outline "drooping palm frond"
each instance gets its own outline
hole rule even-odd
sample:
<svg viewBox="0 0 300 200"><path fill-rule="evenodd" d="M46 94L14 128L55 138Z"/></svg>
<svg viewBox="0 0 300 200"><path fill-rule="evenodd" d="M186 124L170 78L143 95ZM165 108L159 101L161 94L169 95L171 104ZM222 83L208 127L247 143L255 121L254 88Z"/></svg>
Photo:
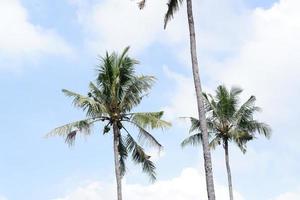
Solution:
<svg viewBox="0 0 300 200"><path fill-rule="evenodd" d="M258 133L263 135L267 138L270 138L271 134L271 130L270 126L264 123L256 121L257 120L251 120L246 123L242 125L244 126L242 128L252 133L254 132L258 132Z"/></svg>
<svg viewBox="0 0 300 200"><path fill-rule="evenodd" d="M196 132L198 132L195 134L190 136L184 140L181 144L182 147L189 145L195 146L201 143L202 141L202 136L200 126L200 122L198 119L191 117L184 117L190 119L191 125L190 130L189 128L189 133ZM207 120L208 136L210 140L212 138L214 133L216 133L217 128L214 121L212 121L212 118L208 117L207 118L206 122Z"/></svg>
<svg viewBox="0 0 300 200"><path fill-rule="evenodd" d="M158 142L154 136L136 123L135 122L131 122L134 126L138 128L139 132L138 136L138 140L143 144L145 144L156 148L160 151L162 149L162 145Z"/></svg>
<svg viewBox="0 0 300 200"><path fill-rule="evenodd" d="M124 139L123 139L121 135L119 138L119 142L118 149L120 157L119 161L120 165L121 176L123 177L124 176L126 172L126 168L125 161L126 160L128 155L127 148L126 148Z"/></svg>
<svg viewBox="0 0 300 200"><path fill-rule="evenodd" d="M202 143L202 133L199 133L192 135L183 140L181 144L182 147L186 147L188 145L196 146Z"/></svg>
<svg viewBox="0 0 300 200"><path fill-rule="evenodd" d="M191 124L189 131L189 133L191 133L197 131L197 132L201 132L200 125L200 121L197 119L193 117L179 117L182 119L189 119L189 120Z"/></svg>
<svg viewBox="0 0 300 200"><path fill-rule="evenodd" d="M174 14L179 8L180 4L182 4L183 0L169 0L167 4L168 8L166 14L165 13L164 24L164 30L166 27L168 22L173 18Z"/></svg>
<svg viewBox="0 0 300 200"><path fill-rule="evenodd" d="M84 119L86 120L81 120L77 121L58 127L54 129L45 136L47 137L58 136L62 136L66 138L65 141L67 143L70 145L74 144L75 138L77 134L77 133L81 133L85 135L89 135L91 131L91 127L94 122L98 120L92 119Z"/></svg>
<svg viewBox="0 0 300 200"><path fill-rule="evenodd" d="M191 126L189 130L190 134L191 133L197 130L197 131L201 131L200 126L200 121L198 119L191 117L190 116Z"/></svg>
<svg viewBox="0 0 300 200"><path fill-rule="evenodd" d="M212 149L215 149L218 145L222 144L220 143L222 142L220 137L214 137L209 143L209 147Z"/></svg>
<svg viewBox="0 0 300 200"><path fill-rule="evenodd" d="M87 115L87 116L94 117L100 117L107 112L106 111L105 105L102 104L89 97L84 96L68 90L64 89L62 91L66 96L73 97L73 102L74 106L82 108L86 111Z"/></svg>
<svg viewBox="0 0 300 200"><path fill-rule="evenodd" d="M246 147L248 146L246 146L248 142L254 139L255 137L248 132L244 131L236 130L234 130L235 132L230 139L235 142L240 149L243 153L246 153L247 148Z"/></svg>
<svg viewBox="0 0 300 200"><path fill-rule="evenodd" d="M180 4L182 4L183 0L169 0L167 4L168 9L167 10L166 15L165 13L164 24L164 29L166 29L167 23L173 18L175 13L179 8ZM143 9L144 8L146 4L146 0L140 0L138 3L138 7L141 9Z"/></svg>
<svg viewBox="0 0 300 200"><path fill-rule="evenodd" d="M137 143L129 133L126 138L126 145L128 152L130 152L132 156L133 161L137 163L142 165L142 170L149 175L151 181L155 181L156 179L155 167L154 163L150 160L150 156L145 153L143 148L137 144Z"/></svg>
<svg viewBox="0 0 300 200"><path fill-rule="evenodd" d="M145 7L146 1L147 0L142 0L138 2L138 6L141 10L142 9Z"/></svg>
<svg viewBox="0 0 300 200"><path fill-rule="evenodd" d="M162 111L158 112L143 112L131 113L130 121L131 121L137 124L141 127L146 129L149 128L151 129L162 128L162 129L167 128L171 126L171 123L161 119L163 115L164 112Z"/></svg>
<svg viewBox="0 0 300 200"><path fill-rule="evenodd" d="M196 132L194 131L201 132L200 123L201 122L197 119L193 117L180 117L183 119L189 119L191 123L190 130L189 128L189 133ZM216 123L219 123L215 121L214 122L215 118L209 117L207 117L206 120L208 131L209 133L213 132L212 133L216 131L217 127L216 128ZM209 136L210 138L210 135Z"/></svg>

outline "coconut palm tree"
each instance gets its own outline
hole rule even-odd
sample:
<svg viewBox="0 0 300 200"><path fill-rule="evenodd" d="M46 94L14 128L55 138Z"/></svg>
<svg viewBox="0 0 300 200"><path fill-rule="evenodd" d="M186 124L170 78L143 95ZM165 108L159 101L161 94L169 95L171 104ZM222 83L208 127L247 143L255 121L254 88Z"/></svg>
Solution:
<svg viewBox="0 0 300 200"><path fill-rule="evenodd" d="M227 172L230 200L233 200L233 194L231 172L229 162L229 142L235 143L241 150L244 154L246 151L246 144L255 138L255 133L261 134L268 138L271 136L271 128L266 124L258 121L254 119L254 114L262 109L254 105L256 100L255 96L251 96L246 102L239 106L239 96L242 91L242 89L234 87L229 91L226 87L221 85L217 88L215 97L209 94L204 94L205 100L205 104L207 107L207 115L206 119L207 121L210 139L210 147L214 149L217 145L222 145L225 152L225 160ZM187 145L195 145L200 144L203 136L200 128L200 124L198 120L194 118L191 118L191 127L190 132L198 131L197 133L190 136L181 143L183 147Z"/></svg>
<svg viewBox="0 0 300 200"><path fill-rule="evenodd" d="M199 117L200 125L203 135L203 141L202 145L203 151L204 165L205 171L208 200L215 200L215 195L212 166L208 135L207 126L205 116L205 111L202 96L201 79L200 81L198 62L197 58L196 37L194 25L194 21L192 4L192 0L186 0L187 6L187 13L189 29L190 41L190 49L192 65L192 69L195 89L197 102L197 108ZM168 0L167 4L168 8L164 20L164 27L165 29L169 21L173 18L174 14L179 8L179 7L183 2L183 0ZM140 10L145 6L146 0L141 0L139 3Z"/></svg>
<svg viewBox="0 0 300 200"><path fill-rule="evenodd" d="M74 142L77 134L83 134L87 135L91 133L91 126L97 122L104 123L103 134L113 134L113 144L116 180L117 184L117 192L118 200L122 200L122 189L121 180L126 171L125 160L130 153L133 161L142 166L142 170L150 176L151 181L156 180L155 166L143 148L136 140L134 136L129 131L126 125L131 125L139 130L137 137L142 143L151 145L159 149L163 146L146 129L166 128L171 124L162 120L163 112L131 112L140 102L150 89L155 79L153 76L137 76L135 72L135 65L138 64L138 61L127 56L128 46L121 55L114 53L110 54L106 53L105 57L101 57L101 62L97 69L98 75L94 84L92 81L89 85L89 91L86 96L67 90L63 89L63 93L67 96L72 98L74 106L81 108L86 112L87 118L64 125L55 129L48 134L48 136L61 136L65 137L65 141L71 146Z"/></svg>

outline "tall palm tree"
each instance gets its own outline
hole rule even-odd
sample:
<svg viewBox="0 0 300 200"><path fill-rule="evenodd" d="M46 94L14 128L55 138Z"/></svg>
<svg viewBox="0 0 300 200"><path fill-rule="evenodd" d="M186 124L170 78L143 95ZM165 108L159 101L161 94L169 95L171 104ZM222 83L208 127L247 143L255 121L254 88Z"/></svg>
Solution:
<svg viewBox="0 0 300 200"><path fill-rule="evenodd" d="M66 96L72 97L74 106L81 108L86 112L87 118L82 120L73 122L54 129L47 135L52 136L64 136L67 144L72 145L77 134L81 133L86 135L90 134L92 125L99 122L104 123L103 135L110 133L113 134L113 142L116 182L117 182L117 192L118 200L122 200L122 189L121 180L124 175L126 170L125 161L128 155L131 154L133 161L138 164L141 164L143 171L149 175L152 181L156 180L155 167L154 163L150 160L150 156L146 154L143 148L134 138L134 137L124 125L132 125L138 129L137 137L140 142L149 144L159 149L163 146L146 130L148 129L165 128L170 126L170 123L162 120L163 112L131 112L141 101L150 89L155 79L153 76L137 76L135 72L135 66L139 62L127 56L128 46L121 55L114 53L110 54L106 53L105 57L101 58L101 62L97 69L98 75L94 84L92 81L89 85L89 91L87 96L83 95L67 90L63 90Z"/></svg>
<svg viewBox="0 0 300 200"><path fill-rule="evenodd" d="M252 96L244 103L239 107L239 96L242 91L242 89L234 87L229 91L226 87L221 85L217 88L215 97L209 94L204 94L205 100L205 105L207 105L207 118L206 118L208 126L210 139L210 147L214 149L217 145L222 145L225 152L225 160L227 172L230 200L233 200L233 194L231 172L229 162L229 155L228 150L229 146L229 142L234 142L241 150L244 154L246 151L246 143L254 139L255 137L255 133L261 134L268 138L271 136L271 128L266 124L258 121L254 119L254 114L261 109L255 105L256 98ZM191 118L191 127L190 132L198 131L197 133L190 136L182 142L182 146L190 145L196 145L202 143L201 139L203 135L200 128L198 119Z"/></svg>
<svg viewBox="0 0 300 200"><path fill-rule="evenodd" d="M186 0L187 4L187 12L189 29L190 41L190 49L192 65L192 70L193 74L194 84L196 94L198 114L199 115L200 127L202 131L203 135L203 144L202 142L203 151L204 165L205 169L206 181L208 200L215 200L215 195L212 166L211 155L209 147L209 143L207 127L205 116L205 111L202 96L201 79L200 81L198 62L197 57L196 38L194 24L193 11L192 4L192 0ZM174 13L178 10L180 5L183 3L183 0L168 0L167 4L168 8L164 20L164 28L166 28L167 24L173 17ZM140 10L145 6L146 0L141 0L139 3Z"/></svg>

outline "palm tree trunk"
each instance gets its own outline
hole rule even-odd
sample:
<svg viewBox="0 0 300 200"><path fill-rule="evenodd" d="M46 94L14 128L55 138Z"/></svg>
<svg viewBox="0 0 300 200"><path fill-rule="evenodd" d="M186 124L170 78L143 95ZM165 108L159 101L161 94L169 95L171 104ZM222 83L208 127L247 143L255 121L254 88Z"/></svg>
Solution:
<svg viewBox="0 0 300 200"><path fill-rule="evenodd" d="M196 92L198 111L201 131L202 131L203 146L204 168L205 166L206 181L208 200L215 200L215 195L213 177L211 157L211 155L209 147L208 134L205 114L204 105L202 97L202 92L200 79L199 72L197 57L196 46L195 32L193 15L192 6L192 0L187 0L187 11L189 28L190 36L190 46L192 65L193 74L195 90Z"/></svg>
<svg viewBox="0 0 300 200"><path fill-rule="evenodd" d="M120 132L118 127L116 123L114 123L113 125L113 129L114 147L114 157L115 167L115 171L117 186L117 200L122 200L122 187L121 182L122 176L121 178L120 164L119 157L120 159L119 150L119 144Z"/></svg>
<svg viewBox="0 0 300 200"><path fill-rule="evenodd" d="M229 192L230 200L233 200L233 194L232 183L231 172L229 162L228 144L228 142L229 141L225 140L224 148L225 152L225 159L227 171L228 181Z"/></svg>

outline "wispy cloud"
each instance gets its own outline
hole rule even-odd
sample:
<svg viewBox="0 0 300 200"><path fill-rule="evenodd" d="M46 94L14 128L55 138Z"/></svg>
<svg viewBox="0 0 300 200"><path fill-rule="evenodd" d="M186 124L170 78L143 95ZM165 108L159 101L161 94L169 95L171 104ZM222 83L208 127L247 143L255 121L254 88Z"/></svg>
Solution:
<svg viewBox="0 0 300 200"><path fill-rule="evenodd" d="M55 30L49 29L44 28L38 25L32 24L29 20L28 13L19 0L1 0L0 5L0 57L2 61L7 60L7 63L16 62L15 60L22 60L24 59L33 60L37 57L47 54L58 55L70 55L72 51L69 45L65 42L63 38L58 35ZM0 68L8 68L11 66L1 64Z"/></svg>

